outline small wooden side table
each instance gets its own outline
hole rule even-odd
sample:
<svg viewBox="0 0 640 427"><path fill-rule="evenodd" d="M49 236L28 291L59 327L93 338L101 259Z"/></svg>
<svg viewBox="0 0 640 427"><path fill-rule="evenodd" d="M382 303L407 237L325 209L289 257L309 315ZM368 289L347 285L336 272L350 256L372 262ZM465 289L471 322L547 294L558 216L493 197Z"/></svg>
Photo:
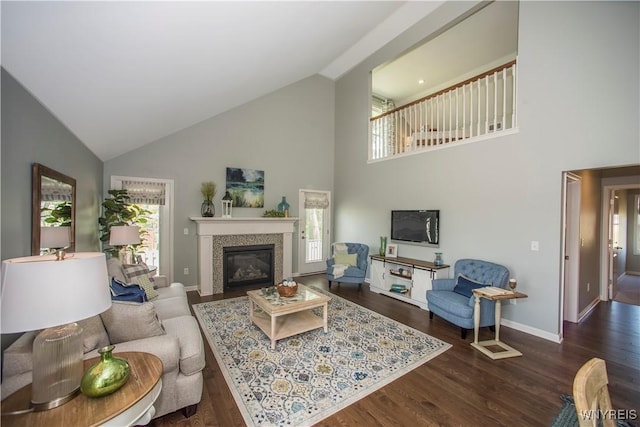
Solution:
<svg viewBox="0 0 640 427"><path fill-rule="evenodd" d="M522 353L501 341L499 337L501 313L501 301L510 299L527 298L528 296L522 293L495 287L481 287L473 290L475 298L474 323L474 340L472 346L492 359L500 359L518 356L522 356ZM495 340L478 341L480 318L480 298L484 298L495 301ZM490 347L496 347L501 347L500 351L492 351Z"/></svg>
<svg viewBox="0 0 640 427"><path fill-rule="evenodd" d="M153 405L161 390L162 384L161 378L163 370L162 361L156 356L148 353L138 352L121 352L113 355L128 360L131 368L130 377L123 387L110 395L99 398L90 398L84 395L80 394L62 406L46 411L30 412L14 415L5 415L5 413L27 409L32 395L30 384L12 394L1 402L2 407L1 426L16 426L20 427L43 426L128 426L148 423L156 412ZM100 359L96 357L84 361L84 370L88 369Z"/></svg>

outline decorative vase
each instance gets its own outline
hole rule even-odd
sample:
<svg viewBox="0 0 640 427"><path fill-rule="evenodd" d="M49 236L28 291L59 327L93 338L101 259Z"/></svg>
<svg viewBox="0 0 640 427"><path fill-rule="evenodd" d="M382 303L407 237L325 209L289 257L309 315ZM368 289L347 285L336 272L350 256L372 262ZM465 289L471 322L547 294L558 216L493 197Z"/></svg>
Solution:
<svg viewBox="0 0 640 427"><path fill-rule="evenodd" d="M286 196L282 196L282 201L278 204L277 208L279 212L284 212L286 218L287 217L289 216L289 210L290 206L288 202L286 200Z"/></svg>
<svg viewBox="0 0 640 427"><path fill-rule="evenodd" d="M435 255L434 265L438 266L442 266L443 265L442 254L441 252L436 252Z"/></svg>
<svg viewBox="0 0 640 427"><path fill-rule="evenodd" d="M379 254L380 256L384 256L386 253L387 239L388 238L384 236L380 236L380 243Z"/></svg>
<svg viewBox="0 0 640 427"><path fill-rule="evenodd" d="M82 378L80 388L82 393L89 397L100 397L108 395L114 392L124 385L127 381L130 373L130 367L127 361L124 359L112 356L112 352L115 346L109 345L98 350L101 359L84 373Z"/></svg>
<svg viewBox="0 0 640 427"><path fill-rule="evenodd" d="M213 203L212 200L204 200L201 206L201 216L204 217L213 217L215 214L215 208Z"/></svg>

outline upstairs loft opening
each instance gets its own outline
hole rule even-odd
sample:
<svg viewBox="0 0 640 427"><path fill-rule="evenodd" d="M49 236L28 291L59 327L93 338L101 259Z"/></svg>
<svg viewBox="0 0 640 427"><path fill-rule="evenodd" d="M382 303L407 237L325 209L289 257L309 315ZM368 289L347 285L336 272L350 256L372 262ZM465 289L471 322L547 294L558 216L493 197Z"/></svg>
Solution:
<svg viewBox="0 0 640 427"><path fill-rule="evenodd" d="M517 62L518 2L494 2L481 9L441 34L391 62L381 65L372 71L372 86L369 149L369 161L379 161L481 140L517 131L516 97L517 93Z"/></svg>

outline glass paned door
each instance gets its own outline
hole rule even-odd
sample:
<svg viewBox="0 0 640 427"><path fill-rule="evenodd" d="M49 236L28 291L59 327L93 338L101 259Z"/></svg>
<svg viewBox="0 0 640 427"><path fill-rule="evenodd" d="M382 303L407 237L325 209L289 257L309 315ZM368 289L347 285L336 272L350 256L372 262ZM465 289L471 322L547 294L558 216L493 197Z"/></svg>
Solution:
<svg viewBox="0 0 640 427"><path fill-rule="evenodd" d="M326 270L326 259L328 256L330 242L329 229L331 210L329 205L330 193L325 191L309 190L300 190L299 197L299 209L300 215L299 231L299 245L298 270L300 274L307 274L321 272ZM326 201L323 205L322 199Z"/></svg>
<svg viewBox="0 0 640 427"><path fill-rule="evenodd" d="M141 239L142 244L138 249L136 253L141 257L141 260L150 266L156 267L156 271L160 265L160 205L145 205L139 205L139 206L149 211L148 221L145 225L141 227L144 232Z"/></svg>

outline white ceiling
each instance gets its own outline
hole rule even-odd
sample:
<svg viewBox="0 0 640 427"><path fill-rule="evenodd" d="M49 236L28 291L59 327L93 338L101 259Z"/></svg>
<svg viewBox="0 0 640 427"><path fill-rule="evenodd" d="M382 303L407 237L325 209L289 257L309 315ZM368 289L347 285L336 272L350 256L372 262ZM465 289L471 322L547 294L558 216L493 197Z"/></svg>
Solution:
<svg viewBox="0 0 640 427"><path fill-rule="evenodd" d="M59 1L21 2L1 1L2 66L11 74L100 158L105 161L250 101L314 74L320 74L332 79L338 78L382 46L441 5L443 1L300 1L100 2Z"/></svg>
<svg viewBox="0 0 640 427"><path fill-rule="evenodd" d="M372 82L372 91L379 96L393 100L399 106L469 78L514 59L517 55L518 35L518 1L498 1L492 3L440 35L391 62L380 66L373 71Z"/></svg>
<svg viewBox="0 0 640 427"><path fill-rule="evenodd" d="M304 78L319 73L406 2L357 1L353 2L214 2L12 2L2 1L2 65L102 160L106 160L180 130ZM355 64L345 65L332 71L339 74Z"/></svg>

